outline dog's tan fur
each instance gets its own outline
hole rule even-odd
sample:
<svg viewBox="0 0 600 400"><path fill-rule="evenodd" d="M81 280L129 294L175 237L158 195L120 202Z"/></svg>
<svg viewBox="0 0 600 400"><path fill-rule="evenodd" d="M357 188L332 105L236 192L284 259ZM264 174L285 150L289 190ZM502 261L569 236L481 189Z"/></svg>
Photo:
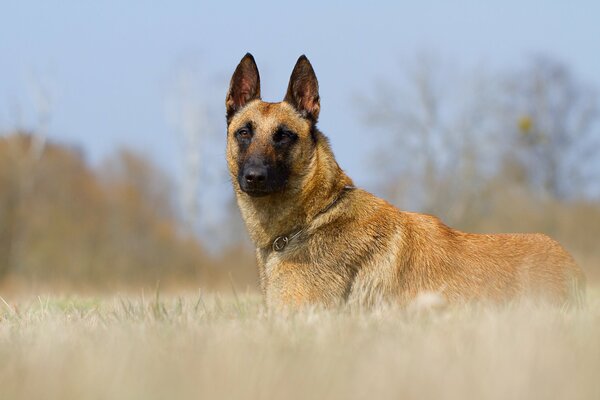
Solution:
<svg viewBox="0 0 600 400"><path fill-rule="evenodd" d="M319 110L318 84L307 58L300 57L292 75L286 99L279 103L261 102L258 72L251 55L243 58L234 75L226 101L228 116L227 159L238 204L256 250L262 292L270 309L314 305L333 306L345 303L367 306L383 303L407 304L421 292L437 292L453 304L476 300L502 301L522 296L542 298L561 304L574 300L584 283L584 275L572 258L557 242L542 234L468 234L447 227L437 217L401 211L383 200L361 189L343 191L352 181L337 164L326 137L315 128ZM270 143L270 135L282 122L298 134L298 139L287 156L290 167L290 174L284 190L261 197L253 197L242 191L236 180L241 156L234 133L250 120L256 127L252 144L247 151L265 157L276 157ZM301 233L281 253L271 249L274 238L300 229Z"/></svg>

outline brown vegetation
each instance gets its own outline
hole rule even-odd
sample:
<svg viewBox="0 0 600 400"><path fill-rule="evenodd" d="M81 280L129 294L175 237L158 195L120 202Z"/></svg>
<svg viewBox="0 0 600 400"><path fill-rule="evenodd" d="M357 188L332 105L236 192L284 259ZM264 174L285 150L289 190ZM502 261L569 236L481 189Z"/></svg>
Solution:
<svg viewBox="0 0 600 400"><path fill-rule="evenodd" d="M247 251L239 243L222 258L210 257L196 238L183 232L174 203L173 188L166 176L149 161L131 151L122 151L96 169L90 167L80 153L73 149L54 143L36 142L40 139L30 134L20 132L0 138L0 283L26 284L30 286L71 285L80 289L86 287L103 288L136 285L154 286L160 281L162 285L175 284L193 287L217 287L230 284L230 275L242 287L254 284L255 271L242 262ZM231 261L231 254L242 255L239 260Z"/></svg>

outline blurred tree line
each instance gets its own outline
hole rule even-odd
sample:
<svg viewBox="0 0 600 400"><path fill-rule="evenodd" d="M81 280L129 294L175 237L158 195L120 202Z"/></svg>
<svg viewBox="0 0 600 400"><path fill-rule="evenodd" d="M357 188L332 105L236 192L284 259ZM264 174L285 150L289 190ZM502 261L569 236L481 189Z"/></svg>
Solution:
<svg viewBox="0 0 600 400"><path fill-rule="evenodd" d="M377 83L374 90L360 98L365 124L376 129L379 146L375 151L375 168L383 173L378 182L379 191L399 207L438 215L448 224L468 231L483 232L544 232L563 242L590 274L600 275L600 180L600 113L596 89L577 78L565 64L548 56L534 56L521 68L506 72L495 73L479 70L460 73L432 54L421 54L392 80L384 80Z"/></svg>
<svg viewBox="0 0 600 400"><path fill-rule="evenodd" d="M196 237L186 230L177 210L173 185L164 173L147 159L131 151L121 150L97 168L91 168L77 150L44 140L41 136L21 131L0 136L0 283L25 282L29 285L74 285L78 287L111 288L133 285L173 284L200 287L230 286L232 278L238 285L255 285L255 273L252 258L241 244L234 244L220 256L209 255Z"/></svg>
<svg viewBox="0 0 600 400"><path fill-rule="evenodd" d="M545 56L533 57L524 67L506 72L473 71L461 72L432 55L421 55L392 78L375 83L373 91L362 96L359 106L372 137L376 137L371 176L376 177L377 192L403 209L436 214L449 225L471 232L544 232L563 242L592 277L600 277L600 161L600 114L596 89L580 80L565 64ZM44 140L44 123L37 132L17 130L0 134L0 288L16 284L109 288L154 284L209 288L256 287L256 269L243 226L231 197L211 200L203 216L198 212L197 197L212 186L231 191L227 178L206 179L205 143L220 142L208 136L207 121L211 114L193 94L201 91L185 73L175 86L171 114L183 143L184 176L181 191L163 171L142 155L122 149L96 167L91 167L77 149ZM198 228L210 214L225 213L215 230L203 235ZM226 238L217 252L210 239Z"/></svg>

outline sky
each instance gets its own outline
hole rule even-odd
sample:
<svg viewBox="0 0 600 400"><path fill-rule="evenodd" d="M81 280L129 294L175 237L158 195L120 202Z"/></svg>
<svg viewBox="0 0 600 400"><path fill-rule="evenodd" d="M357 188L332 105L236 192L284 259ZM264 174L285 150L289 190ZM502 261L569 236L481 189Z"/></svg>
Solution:
<svg viewBox="0 0 600 400"><path fill-rule="evenodd" d="M358 185L368 185L372 170L365 166L366 150L378 138L361 121L361 112L353 97L370 91L376 79L393 78L406 61L425 49L464 66L487 65L500 68L520 65L530 54L547 53L567 63L580 78L600 88L600 1L529 1L391 1L387 2L315 1L288 2L190 1L150 2L133 1L1 1L0 5L0 130L6 131L17 126L37 128L41 93L51 100L47 136L80 149L95 164L122 145L143 152L176 177L181 173L182 141L168 109L180 71L194 71L191 92L201 100L208 119L205 162L223 172L225 139L224 99L231 73L245 52L252 52L260 69L263 99L270 102L282 100L293 65L300 54L307 54L319 78L321 99L320 129L329 136L339 162ZM227 178L218 172L219 185L228 186Z"/></svg>

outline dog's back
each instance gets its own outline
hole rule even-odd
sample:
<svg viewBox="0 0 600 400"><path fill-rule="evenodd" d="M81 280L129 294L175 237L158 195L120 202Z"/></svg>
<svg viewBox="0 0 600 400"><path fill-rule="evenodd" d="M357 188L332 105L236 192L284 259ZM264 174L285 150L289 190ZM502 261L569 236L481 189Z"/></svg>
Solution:
<svg viewBox="0 0 600 400"><path fill-rule="evenodd" d="M421 293L436 293L450 303L463 303L473 301L502 302L518 298L542 300L557 304L579 304L585 283L584 275L572 258L557 242L542 234L468 234L449 228L433 216L404 212L365 191L353 190L325 217L316 220L307 232L306 243L291 244L285 253L264 257L269 283L277 288L276 293L285 293L285 304L338 304L342 301L363 306L371 306L382 303L408 304ZM273 306L278 303L279 294L268 299Z"/></svg>
<svg viewBox="0 0 600 400"><path fill-rule="evenodd" d="M483 300L502 301L519 297L542 299L561 304L578 300L577 291L572 289L584 286L584 276L572 258L557 242L542 234L470 234L451 229L432 216L409 213L400 213L402 222L396 229L404 232L404 242L407 249L398 261L402 279L400 293L409 298L422 291L431 291L442 294L451 302L463 302L473 300Z"/></svg>

